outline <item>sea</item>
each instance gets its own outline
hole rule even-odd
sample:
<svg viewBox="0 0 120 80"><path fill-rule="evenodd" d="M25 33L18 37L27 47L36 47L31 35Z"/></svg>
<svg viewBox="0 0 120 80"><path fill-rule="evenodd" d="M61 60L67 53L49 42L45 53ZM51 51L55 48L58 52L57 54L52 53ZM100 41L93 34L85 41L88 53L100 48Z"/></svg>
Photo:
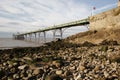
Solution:
<svg viewBox="0 0 120 80"><path fill-rule="evenodd" d="M27 40L15 40L11 38L0 38L0 50L7 49L17 48L20 47L37 47L41 46L45 43L44 40L31 40L33 41ZM48 42L52 41L52 39L47 39L47 43Z"/></svg>

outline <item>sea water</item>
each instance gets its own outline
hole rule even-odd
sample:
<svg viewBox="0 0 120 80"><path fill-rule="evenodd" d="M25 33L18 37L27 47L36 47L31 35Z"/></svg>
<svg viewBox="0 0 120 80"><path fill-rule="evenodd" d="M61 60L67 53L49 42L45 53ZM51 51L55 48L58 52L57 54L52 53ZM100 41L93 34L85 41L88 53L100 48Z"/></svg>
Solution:
<svg viewBox="0 0 120 80"><path fill-rule="evenodd" d="M35 40L32 39L32 41L28 40L15 40L11 38L0 38L0 49L9 49L19 47L36 47L40 46L44 44L44 40L37 40L39 39ZM50 39L48 40L47 38L47 42L52 41Z"/></svg>

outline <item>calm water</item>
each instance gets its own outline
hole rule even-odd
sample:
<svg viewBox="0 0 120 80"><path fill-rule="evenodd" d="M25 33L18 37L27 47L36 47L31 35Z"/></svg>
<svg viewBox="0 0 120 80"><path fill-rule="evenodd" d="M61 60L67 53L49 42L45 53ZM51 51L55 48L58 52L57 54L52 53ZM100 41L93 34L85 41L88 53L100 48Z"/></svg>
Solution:
<svg viewBox="0 0 120 80"><path fill-rule="evenodd" d="M6 49L18 47L35 47L43 45L43 41L40 42L40 40L38 44L38 40L36 44L33 40L32 42L28 41L14 40L10 38L0 38L0 49ZM50 41L50 40L49 39L49 41Z"/></svg>

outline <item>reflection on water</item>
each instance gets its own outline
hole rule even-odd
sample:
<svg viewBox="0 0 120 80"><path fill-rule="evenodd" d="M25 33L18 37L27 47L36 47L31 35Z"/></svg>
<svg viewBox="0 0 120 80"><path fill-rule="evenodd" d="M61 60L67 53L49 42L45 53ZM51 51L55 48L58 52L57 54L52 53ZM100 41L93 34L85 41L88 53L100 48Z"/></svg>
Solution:
<svg viewBox="0 0 120 80"><path fill-rule="evenodd" d="M0 38L0 49L16 48L15 47L37 47L37 46L40 46L43 45L43 40L38 41L38 40L36 41L37 43L35 43L35 40L32 40L32 42L29 41L14 40L10 38ZM49 39L48 41L50 41ZM39 44L38 44L39 43Z"/></svg>

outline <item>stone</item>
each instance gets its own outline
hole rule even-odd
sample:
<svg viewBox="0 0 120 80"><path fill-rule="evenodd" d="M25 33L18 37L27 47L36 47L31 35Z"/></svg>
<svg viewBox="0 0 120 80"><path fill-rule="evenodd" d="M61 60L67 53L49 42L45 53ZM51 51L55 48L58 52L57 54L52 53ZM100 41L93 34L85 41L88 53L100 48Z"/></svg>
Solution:
<svg viewBox="0 0 120 80"><path fill-rule="evenodd" d="M92 46L94 46L96 45L90 42L86 41L81 45L90 47Z"/></svg>
<svg viewBox="0 0 120 80"><path fill-rule="evenodd" d="M63 80L62 77L61 77L58 75L49 75L51 76L47 76L45 80Z"/></svg>
<svg viewBox="0 0 120 80"><path fill-rule="evenodd" d="M68 76L72 75L72 72L68 70L67 69L64 73L64 76Z"/></svg>
<svg viewBox="0 0 120 80"><path fill-rule="evenodd" d="M39 74L42 75L44 74L44 70L43 69L39 69Z"/></svg>
<svg viewBox="0 0 120 80"><path fill-rule="evenodd" d="M39 74L40 70L39 72L39 69L35 69L35 71L34 69L32 74L36 75Z"/></svg>
<svg viewBox="0 0 120 80"><path fill-rule="evenodd" d="M76 68L77 67L74 66L70 67L70 70L75 70Z"/></svg>
<svg viewBox="0 0 120 80"><path fill-rule="evenodd" d="M109 80L119 80L117 75L113 75L111 76L110 76Z"/></svg>
<svg viewBox="0 0 120 80"><path fill-rule="evenodd" d="M9 80L13 80L14 79L10 77L6 78Z"/></svg>
<svg viewBox="0 0 120 80"><path fill-rule="evenodd" d="M28 77L28 74L25 72L23 73L24 77Z"/></svg>
<svg viewBox="0 0 120 80"><path fill-rule="evenodd" d="M27 79L28 80L37 80L36 76L32 76Z"/></svg>
<svg viewBox="0 0 120 80"><path fill-rule="evenodd" d="M2 79L5 75L5 71L1 70L0 71L0 79Z"/></svg>
<svg viewBox="0 0 120 80"><path fill-rule="evenodd" d="M109 75L109 73L105 71L104 70L104 75L106 79Z"/></svg>
<svg viewBox="0 0 120 80"><path fill-rule="evenodd" d="M63 62L60 60L55 60L57 61L53 61L52 64L56 66L58 68L62 66L63 66Z"/></svg>
<svg viewBox="0 0 120 80"><path fill-rule="evenodd" d="M88 73L88 70L86 69L85 68L84 73Z"/></svg>
<svg viewBox="0 0 120 80"><path fill-rule="evenodd" d="M18 78L17 79L19 78L19 74L14 74L13 77L14 79Z"/></svg>
<svg viewBox="0 0 120 80"><path fill-rule="evenodd" d="M38 75L39 73L39 75L43 75L44 71L43 69L34 69L33 72L34 75Z"/></svg>
<svg viewBox="0 0 120 80"><path fill-rule="evenodd" d="M14 66L18 65L18 63L13 63L13 67Z"/></svg>
<svg viewBox="0 0 120 80"><path fill-rule="evenodd" d="M13 64L13 62L11 61L7 61L8 64L12 66Z"/></svg>
<svg viewBox="0 0 120 80"><path fill-rule="evenodd" d="M10 70L13 74L14 72L15 74L16 70L15 68L11 68Z"/></svg>
<svg viewBox="0 0 120 80"><path fill-rule="evenodd" d="M21 65L23 66L19 66L18 69L22 70L28 67L27 65Z"/></svg>
<svg viewBox="0 0 120 80"><path fill-rule="evenodd" d="M85 70L85 67L81 65L79 67L80 72L81 71Z"/></svg>
<svg viewBox="0 0 120 80"><path fill-rule="evenodd" d="M94 69L96 71L100 70L99 69L99 66L97 64Z"/></svg>
<svg viewBox="0 0 120 80"><path fill-rule="evenodd" d="M3 65L6 66L7 64L8 63L4 62Z"/></svg>
<svg viewBox="0 0 120 80"><path fill-rule="evenodd" d="M79 80L81 77L81 75L79 74L75 77L74 78L75 80Z"/></svg>
<svg viewBox="0 0 120 80"><path fill-rule="evenodd" d="M32 61L32 58L28 57L23 57L23 59Z"/></svg>
<svg viewBox="0 0 120 80"><path fill-rule="evenodd" d="M61 70L57 70L56 73L58 75L60 75L64 72Z"/></svg>

